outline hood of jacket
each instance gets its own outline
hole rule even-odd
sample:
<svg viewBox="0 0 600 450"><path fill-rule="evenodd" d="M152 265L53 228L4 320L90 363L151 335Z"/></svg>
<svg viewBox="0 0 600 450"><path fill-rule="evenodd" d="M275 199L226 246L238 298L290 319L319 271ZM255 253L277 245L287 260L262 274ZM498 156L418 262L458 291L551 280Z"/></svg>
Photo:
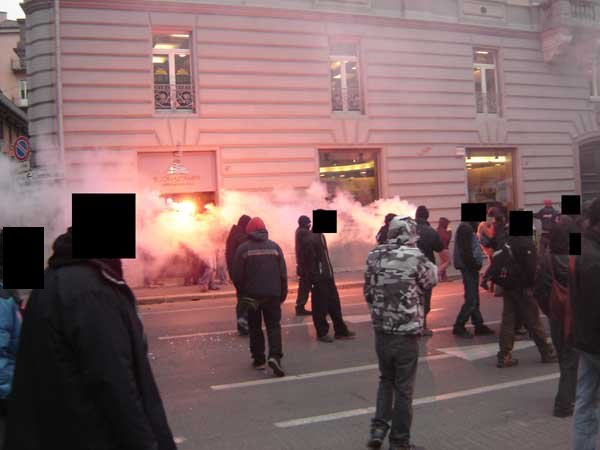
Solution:
<svg viewBox="0 0 600 450"><path fill-rule="evenodd" d="M409 217L402 218L397 216L392 219L389 225L387 236L388 238L387 243L391 244L409 246L415 246L419 237L417 231L417 222Z"/></svg>
<svg viewBox="0 0 600 450"><path fill-rule="evenodd" d="M266 230L256 230L248 235L249 239L256 241L264 241L268 239L268 231Z"/></svg>
<svg viewBox="0 0 600 450"><path fill-rule="evenodd" d="M53 253L48 262L49 268L57 268L70 265L85 264L92 265L100 270L106 278L119 284L123 284L123 274L122 263L120 259L81 259L73 258L72 254L73 248L73 242L72 229L70 226L67 232L57 238L52 247Z"/></svg>

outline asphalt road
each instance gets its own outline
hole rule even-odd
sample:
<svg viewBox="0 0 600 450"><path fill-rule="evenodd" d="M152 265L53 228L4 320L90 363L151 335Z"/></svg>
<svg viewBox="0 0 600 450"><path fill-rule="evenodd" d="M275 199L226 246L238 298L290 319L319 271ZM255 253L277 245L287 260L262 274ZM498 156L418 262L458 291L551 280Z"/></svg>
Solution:
<svg viewBox="0 0 600 450"><path fill-rule="evenodd" d="M344 315L351 329L358 333L357 340L327 344L317 342L311 318L295 318L293 298L288 298L283 311L284 368L289 376L275 379L270 371L259 372L251 368L247 338L238 337L235 331L234 298L145 306L140 308L150 347L150 356L172 428L180 450L245 450L274 449L305 450L364 449L378 382L372 330L361 289L340 290ZM462 283L444 283L434 290L430 326L436 331L433 337L420 339L421 362L418 367L412 435L414 443L430 450L571 449L571 419L558 419L551 416L558 375L558 364L542 364L535 346L527 339L519 341L515 356L520 359L519 367L496 369L497 336L489 336L466 340L453 337L451 327L462 301ZM501 311L501 299L482 292L482 310L485 320L497 332Z"/></svg>

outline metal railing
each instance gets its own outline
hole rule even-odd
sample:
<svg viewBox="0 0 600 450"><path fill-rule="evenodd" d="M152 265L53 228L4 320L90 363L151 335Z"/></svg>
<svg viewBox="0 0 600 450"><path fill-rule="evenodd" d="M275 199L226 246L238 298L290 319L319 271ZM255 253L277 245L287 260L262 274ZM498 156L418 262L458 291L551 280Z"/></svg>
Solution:
<svg viewBox="0 0 600 450"><path fill-rule="evenodd" d="M355 111L360 112L362 109L362 105L360 93L360 88L357 87L353 88L338 88L332 87L332 111Z"/></svg>
<svg viewBox="0 0 600 450"><path fill-rule="evenodd" d="M13 71L17 72L26 70L26 64L24 59L22 58L11 59L11 67Z"/></svg>
<svg viewBox="0 0 600 450"><path fill-rule="evenodd" d="M476 92L476 98L477 114L499 114L499 107L498 96L494 93L486 93Z"/></svg>
<svg viewBox="0 0 600 450"><path fill-rule="evenodd" d="M184 85L154 84L154 99L155 111L179 111L194 112L196 107L195 96L193 85Z"/></svg>
<svg viewBox="0 0 600 450"><path fill-rule="evenodd" d="M584 0L570 0L571 16L575 19L583 21L593 22L597 21L596 6L592 1Z"/></svg>

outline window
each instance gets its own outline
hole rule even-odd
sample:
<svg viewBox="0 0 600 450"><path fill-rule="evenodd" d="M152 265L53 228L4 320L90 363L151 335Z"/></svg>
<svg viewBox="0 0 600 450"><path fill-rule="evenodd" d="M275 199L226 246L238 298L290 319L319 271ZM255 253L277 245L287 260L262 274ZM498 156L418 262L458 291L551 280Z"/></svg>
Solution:
<svg viewBox="0 0 600 450"><path fill-rule="evenodd" d="M496 60L496 53L490 50L474 49L474 56L473 71L474 75L477 113L482 114L499 114L500 110L499 105L499 93Z"/></svg>
<svg viewBox="0 0 600 450"><path fill-rule="evenodd" d="M367 205L378 199L377 156L377 150L359 149L350 149L346 150L323 150L319 152L320 172L320 181L326 184L329 198L333 198L338 190L342 190L351 194L354 199L363 205Z"/></svg>
<svg viewBox="0 0 600 450"><path fill-rule="evenodd" d="M19 90L20 106L27 106L28 104L27 91L27 81L25 80L20 80L19 83Z"/></svg>
<svg viewBox="0 0 600 450"><path fill-rule="evenodd" d="M509 209L513 209L515 205L512 152L508 150L502 150L486 149L484 150L468 150L466 160L465 160L467 172L468 194L469 202L490 204L498 202Z"/></svg>
<svg viewBox="0 0 600 450"><path fill-rule="evenodd" d="M336 43L330 46L330 72L332 103L332 110L335 112L362 112L362 101L361 96L358 49L356 43Z"/></svg>
<svg viewBox="0 0 600 450"><path fill-rule="evenodd" d="M195 99L191 66L191 33L185 33L181 34L157 34L153 36L153 51L152 55L154 84L154 98L155 110L159 112L195 112Z"/></svg>
<svg viewBox="0 0 600 450"><path fill-rule="evenodd" d="M591 69L590 88L590 96L595 100L600 100L600 57L598 54L594 59L592 63Z"/></svg>

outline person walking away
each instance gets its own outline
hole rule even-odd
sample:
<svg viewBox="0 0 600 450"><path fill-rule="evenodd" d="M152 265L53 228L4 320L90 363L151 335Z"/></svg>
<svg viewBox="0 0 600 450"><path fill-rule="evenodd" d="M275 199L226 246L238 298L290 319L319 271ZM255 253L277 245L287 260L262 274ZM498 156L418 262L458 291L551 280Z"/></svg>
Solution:
<svg viewBox="0 0 600 450"><path fill-rule="evenodd" d="M53 253L44 274L44 289L33 289L24 315L8 414L5 450L33 450L56 449L66 450L139 448L161 450L177 450L148 358L148 348L142 324L137 313L136 299L124 279L120 259L72 259L72 229L70 228L53 243Z"/></svg>
<svg viewBox="0 0 600 450"><path fill-rule="evenodd" d="M598 442L598 434L600 427L600 302L598 298L600 287L600 197L596 197L589 206L587 218L588 227L582 235L581 256L571 257L569 282L574 322L575 347L579 354L579 363L576 399L573 423L573 450L595 450Z"/></svg>
<svg viewBox="0 0 600 450"><path fill-rule="evenodd" d="M247 235L245 231L247 225L251 219L249 216L244 214L239 219L237 224L232 226L232 227L226 241L226 264L228 273L231 280L233 280L232 272L234 257L239 246L247 240ZM237 302L236 305L236 314L238 335L245 336L249 334L248 329L248 319L247 312L245 308L245 303L240 301L239 292L236 291Z"/></svg>
<svg viewBox="0 0 600 450"><path fill-rule="evenodd" d="M296 310L296 316L307 316L312 315L312 311L306 310L306 306L311 289L309 275L307 269L307 265L303 259L304 253L303 246L306 245L306 241L310 238L311 232L311 221L309 217L303 215L298 218L298 227L295 232L295 250L297 275L299 278L299 284L295 310Z"/></svg>
<svg viewBox="0 0 600 450"><path fill-rule="evenodd" d="M479 271L482 267L483 257L479 242L474 232L475 224L463 222L459 226L456 232L455 244L453 258L454 265L456 269L460 270L462 277L464 289L464 302L456 318L453 328L453 334L460 337L467 338L473 338L473 334L468 331L465 326L469 318L474 326L474 335L486 335L493 334L493 330L484 324L484 320L480 310L479 283Z"/></svg>
<svg viewBox="0 0 600 450"><path fill-rule="evenodd" d="M493 286L488 286L489 277L488 275L492 260L492 256L497 247L496 246L495 236L496 228L494 225L495 220L495 216L497 212L495 208L488 208L486 221L479 224L477 231L477 237L479 240L483 253L488 259L488 266L482 277L480 286L484 289L492 292L494 291Z"/></svg>
<svg viewBox="0 0 600 450"><path fill-rule="evenodd" d="M8 408L7 404L11 392L20 333L21 325L21 318L19 305L16 296L12 290L5 289L3 283L3 233L0 229L0 335L2 338L0 344L0 446L2 443L4 434L6 417Z"/></svg>
<svg viewBox="0 0 600 450"><path fill-rule="evenodd" d="M415 219L417 223L417 230L419 237L417 245L424 255L435 265L434 251L439 253L443 251L444 246L437 232L431 226L428 221L429 215L429 211L425 206L421 205L416 209ZM432 288L424 292L424 322L422 330L422 336L433 336L432 330L427 327L427 317L430 311L431 307Z"/></svg>
<svg viewBox="0 0 600 450"><path fill-rule="evenodd" d="M389 442L391 450L407 450L412 448L410 441L410 432L412 420L412 400L418 362L419 351L417 338L420 334L424 323L424 293L437 283L437 268L417 247L417 223L411 218L396 217L390 222L387 242L378 246L369 253L366 264L364 294L371 314L375 335L375 344L380 373L380 378L377 396L376 411L371 423L370 437L367 446L372 449L380 449L391 427Z"/></svg>
<svg viewBox="0 0 600 450"><path fill-rule="evenodd" d="M554 417L570 417L573 413L575 399L577 380L578 355L573 346L572 314L569 296L568 280L569 276L569 232L575 232L573 221L564 215L550 233L549 248L550 252L541 257L541 262L536 275L534 294L542 311L549 319L552 341L558 357L560 372L560 376L558 388L554 403Z"/></svg>
<svg viewBox="0 0 600 450"><path fill-rule="evenodd" d="M288 292L287 271L283 253L279 245L268 239L268 232L264 223L258 216L249 221L245 231L248 236L248 240L239 246L234 257L232 272L233 280L241 300L248 303L248 320L250 339L250 350L254 368L264 371L267 361L276 376L281 377L285 375L281 363L283 356L281 325L281 305L286 299ZM269 350L268 361L265 357L265 344L262 323L263 318L265 323L267 331Z"/></svg>
<svg viewBox="0 0 600 450"><path fill-rule="evenodd" d="M438 267L438 280L446 282L449 281L446 271L450 263L449 245L452 238L452 231L448 229L450 221L445 217L440 217L438 224L437 232L444 247L442 251L439 254L440 259L440 263Z"/></svg>
<svg viewBox="0 0 600 450"><path fill-rule="evenodd" d="M537 263L535 245L530 236L509 236L505 247L509 254L506 271L512 275L513 282L503 285L503 306L499 340L499 351L497 355L497 368L511 367L518 364L518 360L512 357L512 351L515 339L515 331L516 311L520 311L523 320L538 349L543 363L553 363L558 360L553 347L547 343L547 337L541 321L538 306L533 296L533 292ZM496 266L491 271L497 272Z"/></svg>
<svg viewBox="0 0 600 450"><path fill-rule="evenodd" d="M396 214L392 213L387 213L384 219L384 224L379 230L376 236L376 242L379 244L384 244L387 240L387 235L389 227L389 224L394 217L396 217Z"/></svg>
<svg viewBox="0 0 600 450"><path fill-rule="evenodd" d="M546 199L544 202L544 207L540 209L537 213L534 213L534 218L540 220L542 229L541 232L541 236L539 241L540 255L542 256L546 253L548 246L550 233L560 214L556 209L554 209L552 200Z"/></svg>
<svg viewBox="0 0 600 450"><path fill-rule="evenodd" d="M329 325L327 321L327 315L329 315L333 324L335 339L355 339L356 333L349 330L343 319L339 294L335 282L333 270L329 255L325 236L321 233L312 233L304 246L304 260L307 265L311 285L312 305L312 315L318 341L328 343L334 342L334 338L329 335Z"/></svg>

